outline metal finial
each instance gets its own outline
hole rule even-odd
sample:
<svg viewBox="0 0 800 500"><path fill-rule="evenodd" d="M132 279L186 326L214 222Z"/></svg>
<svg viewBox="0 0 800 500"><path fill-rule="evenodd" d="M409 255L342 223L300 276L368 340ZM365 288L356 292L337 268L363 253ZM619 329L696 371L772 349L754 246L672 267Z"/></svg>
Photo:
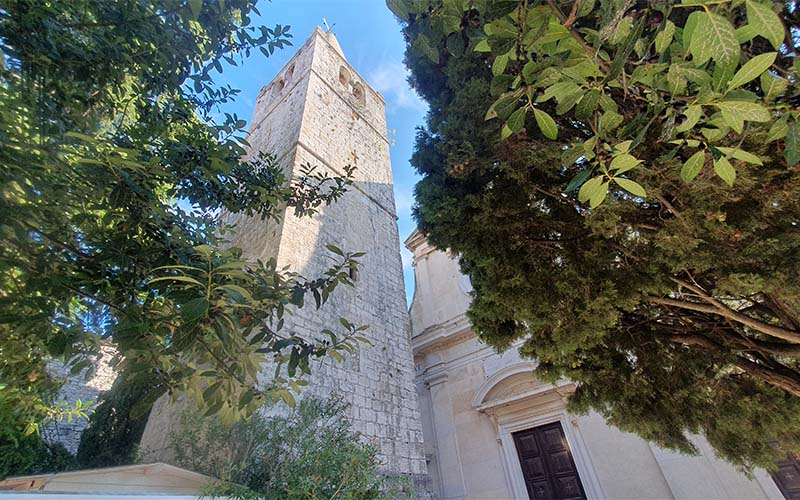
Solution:
<svg viewBox="0 0 800 500"><path fill-rule="evenodd" d="M329 25L325 17L323 17L322 20L326 28L326 32L330 32L335 24L335 22L333 25Z"/></svg>

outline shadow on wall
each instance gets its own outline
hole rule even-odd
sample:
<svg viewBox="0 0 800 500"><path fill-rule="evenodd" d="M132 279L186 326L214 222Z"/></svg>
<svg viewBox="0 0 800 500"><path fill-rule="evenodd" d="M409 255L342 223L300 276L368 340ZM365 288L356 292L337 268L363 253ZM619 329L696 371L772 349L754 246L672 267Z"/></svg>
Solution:
<svg viewBox="0 0 800 500"><path fill-rule="evenodd" d="M328 358L314 364L306 391L322 397L338 391L350 403L354 428L377 446L385 469L392 472L421 473L420 466L412 467L412 460L422 461L422 435L413 383L413 363L409 340L409 325L405 298L399 237L395 215L392 184L356 180L344 196L312 218L287 215L282 225L278 255L278 266L289 265L291 270L311 279L320 275L334 263L337 257L325 248L332 244L347 252L364 252L354 288L339 285L326 304L316 311L312 303L292 312L284 327L304 336L317 338L325 328L340 330L339 318L344 317L353 324L370 326L364 333L372 345L360 344L357 353L349 354L342 363Z"/></svg>

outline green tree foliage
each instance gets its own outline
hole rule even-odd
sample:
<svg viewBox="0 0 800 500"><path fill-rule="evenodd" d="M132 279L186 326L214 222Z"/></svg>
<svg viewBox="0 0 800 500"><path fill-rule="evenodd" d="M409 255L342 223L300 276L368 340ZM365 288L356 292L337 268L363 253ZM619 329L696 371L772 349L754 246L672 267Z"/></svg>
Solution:
<svg viewBox="0 0 800 500"><path fill-rule="evenodd" d="M0 477L6 477L12 475L29 475L78 469L78 463L73 455L60 443L47 443L34 433L17 440L15 447L4 447L3 454L0 460Z"/></svg>
<svg viewBox="0 0 800 500"><path fill-rule="evenodd" d="M14 398L12 392L3 390L7 394L13 397L0 397L0 478L4 478L10 475L17 475L32 474L71 469L77 466L75 459L63 445L46 443L35 433L24 433L28 423L26 411L14 405L20 401L27 402L30 398Z"/></svg>
<svg viewBox="0 0 800 500"><path fill-rule="evenodd" d="M578 383L571 409L600 411L610 423L663 445L691 452L687 432L704 433L720 455L741 466L773 465L772 441L782 450L800 450L800 191L798 156L798 2L724 0L704 2L611 0L431 1L389 0L388 5L403 22L412 84L431 105L426 128L419 131L413 163L424 178L416 187L416 220L433 244L457 252L476 289L469 315L480 337L500 349L520 343L522 354L539 359L538 376L551 380L566 377Z"/></svg>
<svg viewBox="0 0 800 500"><path fill-rule="evenodd" d="M7 386L0 384L0 479L10 475L20 475L69 469L75 466L75 459L64 446L45 442L36 431L35 425L42 420L58 421L79 418L87 418L90 403L77 401L69 405L63 402L52 403L60 382L49 377L44 380L30 380L28 386ZM15 346L10 346L2 352L12 351Z"/></svg>
<svg viewBox="0 0 800 500"><path fill-rule="evenodd" d="M308 372L308 358L350 348L358 329L348 323L334 340L303 339L282 330L285 306L302 304L306 293L315 295L317 308L338 284L352 284L347 270L357 266L356 256L331 247L334 265L324 276L306 278L275 268L275 262L243 262L237 249L226 248L224 236L232 229L220 222L219 213L243 213L269 221L277 219L286 206L305 217L341 196L351 181L352 168L341 178L321 174L309 165L299 176L289 180L271 155L257 153L243 161L245 121L222 111L239 91L213 83L225 65L238 65L253 51L268 55L290 43L289 26L251 26L250 16L258 12L252 0L178 0L12 0L0 2L0 356L0 398L27 433L34 432L43 417L64 415L66 409L50 410L49 400L58 385L44 370L47 358L64 359L78 374L103 337L110 338L120 352L114 362L131 377L155 377L154 388L172 393L187 392L209 413L223 411L231 418L249 413L266 401L291 400L301 375ZM256 385L257 370L266 361L277 361L276 378L265 387Z"/></svg>
<svg viewBox="0 0 800 500"><path fill-rule="evenodd" d="M373 446L359 442L360 436L352 430L348 417L348 405L336 396L325 399L308 397L283 416L266 417L258 413L245 420L228 426L217 418L201 418L196 411L187 410L183 413L180 431L172 436L172 443L178 464L221 480L210 488L209 493L241 498L264 498L301 499L342 498L365 499L381 498L389 485L378 471L377 451Z"/></svg>

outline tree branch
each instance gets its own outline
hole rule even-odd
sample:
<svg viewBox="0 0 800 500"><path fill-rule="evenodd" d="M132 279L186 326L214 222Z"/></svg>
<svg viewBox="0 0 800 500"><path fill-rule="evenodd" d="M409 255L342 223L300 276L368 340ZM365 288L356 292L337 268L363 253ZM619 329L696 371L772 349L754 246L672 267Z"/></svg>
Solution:
<svg viewBox="0 0 800 500"><path fill-rule="evenodd" d="M750 352L765 353L777 356L785 356L800 357L800 345L780 342L769 342L749 337L741 334L731 327L723 328L712 328L711 334L720 336L726 341L735 345L743 351Z"/></svg>
<svg viewBox="0 0 800 500"><path fill-rule="evenodd" d="M660 297L651 297L647 300L652 303L696 311L719 316L735 321L772 337L778 338L794 344L800 344L800 332L786 329L760 321L740 313L731 309L726 306L719 307L709 304L709 305L692 302Z"/></svg>
<svg viewBox="0 0 800 500"><path fill-rule="evenodd" d="M198 343L203 347L205 351L211 355L217 362L220 369L236 381L253 392L257 397L263 393L254 385L249 383L239 375L232 371L228 363L221 358L215 351L211 349L201 336L197 336Z"/></svg>
<svg viewBox="0 0 800 500"><path fill-rule="evenodd" d="M777 293L773 292L768 292L763 294L767 303L766 305L787 327L795 329L800 329L800 319L791 310L779 297Z"/></svg>
<svg viewBox="0 0 800 500"><path fill-rule="evenodd" d="M680 222L683 226L691 231L691 227L681 213L668 201L661 195L655 195L655 198Z"/></svg>
<svg viewBox="0 0 800 500"><path fill-rule="evenodd" d="M66 251L87 259L92 258L92 256L83 252L75 247L63 242L51 235L21 219L19 222L30 230L38 234L56 246Z"/></svg>
<svg viewBox="0 0 800 500"><path fill-rule="evenodd" d="M738 356L734 364L749 374L758 378L769 384L782 389L796 397L800 397L800 382L794 378L771 369L760 364Z"/></svg>
<svg viewBox="0 0 800 500"><path fill-rule="evenodd" d="M767 335L793 343L800 343L800 331L784 328L761 321L733 309L714 297L697 285L679 278L671 277L673 282L692 291L702 300L713 306L710 308L698 303L669 299L651 299L651 301L665 305L684 308L707 313L719 315L759 331Z"/></svg>
<svg viewBox="0 0 800 500"><path fill-rule="evenodd" d="M734 356L733 364L755 378L760 380L768 384L781 389L796 397L800 397L800 380L787 374L781 372L747 359L741 356ZM687 345L694 345L712 351L719 351L723 347L709 339L696 335L668 335L670 341Z"/></svg>
<svg viewBox="0 0 800 500"><path fill-rule="evenodd" d="M608 63L596 57L595 50L584 40L582 36L571 27L571 23L567 24L568 19L567 17L556 4L554 0L546 0L547 4L558 18L560 23L567 29L570 34L584 49L591 58L607 73L609 69ZM577 0L574 5L577 5ZM573 9L577 10L574 6Z"/></svg>
<svg viewBox="0 0 800 500"><path fill-rule="evenodd" d="M96 302L100 304L104 305L116 311L124 316L127 315L126 311L114 304L82 291L78 288L68 285L63 285L66 289L83 297Z"/></svg>
<svg viewBox="0 0 800 500"><path fill-rule="evenodd" d="M573 23L575 22L578 9L579 9L580 3L581 0L575 0L572 7L571 11L569 15L563 23L566 28L570 29Z"/></svg>

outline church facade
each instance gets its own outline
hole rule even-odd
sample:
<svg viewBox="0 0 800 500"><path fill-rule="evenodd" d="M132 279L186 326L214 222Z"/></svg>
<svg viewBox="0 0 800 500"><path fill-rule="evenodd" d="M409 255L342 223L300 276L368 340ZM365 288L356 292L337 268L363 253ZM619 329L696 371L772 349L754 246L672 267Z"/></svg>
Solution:
<svg viewBox="0 0 800 500"><path fill-rule="evenodd" d="M749 478L718 458L701 435L692 438L700 454L688 456L673 452L607 425L598 413L576 416L566 412L566 399L575 387L568 380L553 384L541 382L532 376L535 361L520 358L514 348L500 354L477 339L465 314L469 306L471 286L467 277L461 274L456 259L430 246L419 232L413 232L405 244L412 251L416 284L411 310L412 343L425 440L425 452L434 489L442 500L471 499L770 499L792 498L800 482L795 463L788 463L772 477L760 469Z"/></svg>

